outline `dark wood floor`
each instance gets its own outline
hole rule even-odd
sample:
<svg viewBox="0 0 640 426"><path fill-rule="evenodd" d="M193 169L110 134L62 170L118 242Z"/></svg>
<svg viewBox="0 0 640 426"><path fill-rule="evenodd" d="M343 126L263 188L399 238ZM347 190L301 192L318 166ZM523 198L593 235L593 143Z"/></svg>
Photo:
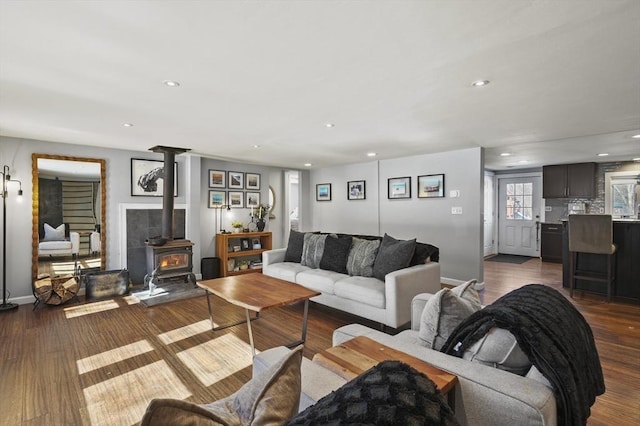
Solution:
<svg viewBox="0 0 640 426"><path fill-rule="evenodd" d="M205 296L149 308L123 298L85 304L80 301L59 307L42 307L34 311L26 304L17 310L0 314L0 425L129 425L138 422L150 395L171 395L198 403L210 402L232 393L250 378L251 372L246 326L240 325L213 334L208 328ZM585 317L593 329L605 376L607 391L593 406L589 425L640 425L640 304L621 302L606 304L601 296L577 295L573 302ZM482 295L485 305L515 288L530 283L543 283L562 291L560 265L544 263L534 259L520 265L485 261L485 289ZM286 343L300 334L301 305L263 312L259 321L252 322L257 350ZM304 355L310 359L316 352L331 346L331 332L339 326L357 321L376 326L350 315L312 304L310 309L308 337ZM243 312L216 302L216 320L220 322L243 318ZM243 354L220 359L219 353Z"/></svg>

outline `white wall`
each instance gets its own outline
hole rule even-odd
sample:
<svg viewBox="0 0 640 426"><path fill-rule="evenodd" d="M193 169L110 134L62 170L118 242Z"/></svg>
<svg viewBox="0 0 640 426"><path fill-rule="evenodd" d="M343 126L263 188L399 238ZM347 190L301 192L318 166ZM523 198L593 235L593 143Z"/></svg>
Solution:
<svg viewBox="0 0 640 426"><path fill-rule="evenodd" d="M474 278L483 281L483 155L481 147L437 154L423 155L315 170L310 172L310 198L312 218L310 230L377 235L389 234L394 237L402 239L416 238L421 242L426 242L439 247L442 281L454 283ZM445 198L417 198L417 175L445 174ZM412 199L387 199L387 178L411 176ZM347 201L347 182L351 180L366 180L366 201ZM321 183L332 183L332 202L315 202L315 185ZM454 207L462 207L462 215L452 215L450 209ZM459 190L460 198L448 197L451 190Z"/></svg>

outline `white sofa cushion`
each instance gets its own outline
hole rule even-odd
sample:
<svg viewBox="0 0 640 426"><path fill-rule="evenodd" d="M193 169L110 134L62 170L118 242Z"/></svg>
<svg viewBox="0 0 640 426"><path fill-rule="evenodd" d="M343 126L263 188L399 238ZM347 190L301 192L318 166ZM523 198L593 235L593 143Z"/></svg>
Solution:
<svg viewBox="0 0 640 426"><path fill-rule="evenodd" d="M268 265L268 275L281 279L292 282L296 283L296 277L298 273L309 270L309 267L303 266L298 263L290 262L279 262Z"/></svg>
<svg viewBox="0 0 640 426"><path fill-rule="evenodd" d="M318 269L309 269L299 273L296 277L296 283L305 287L327 294L335 294L334 284L338 281L348 276L337 272Z"/></svg>
<svg viewBox="0 0 640 426"><path fill-rule="evenodd" d="M385 309L385 284L384 282L372 277L352 276L341 280L335 283L334 288L335 295L343 298L355 301L379 308Z"/></svg>
<svg viewBox="0 0 640 426"><path fill-rule="evenodd" d="M71 251L72 245L72 241L43 241L39 243L40 250L66 250Z"/></svg>

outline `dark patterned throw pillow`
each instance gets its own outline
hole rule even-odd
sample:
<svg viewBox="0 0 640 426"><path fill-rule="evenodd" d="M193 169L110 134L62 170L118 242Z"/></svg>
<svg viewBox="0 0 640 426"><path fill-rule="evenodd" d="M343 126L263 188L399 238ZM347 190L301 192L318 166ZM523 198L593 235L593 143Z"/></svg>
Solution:
<svg viewBox="0 0 640 426"><path fill-rule="evenodd" d="M285 425L432 425L452 426L460 424L431 379L410 366L399 361L384 361L355 378L290 419Z"/></svg>

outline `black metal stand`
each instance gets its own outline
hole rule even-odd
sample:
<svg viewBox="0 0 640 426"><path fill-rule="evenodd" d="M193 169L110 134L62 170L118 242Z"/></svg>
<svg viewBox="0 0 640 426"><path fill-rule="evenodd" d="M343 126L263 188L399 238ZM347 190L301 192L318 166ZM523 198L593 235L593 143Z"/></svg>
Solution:
<svg viewBox="0 0 640 426"><path fill-rule="evenodd" d="M7 187L8 182L12 181L20 183L20 189L17 195L22 196L21 182L16 180L11 180L9 173L9 167L5 165L3 166L2 179L3 217L3 263L2 261L3 269L2 294L2 303L0 306L0 312L11 310L18 308L18 304L7 302L6 277L6 272L7 268L6 255L7 251L6 246L6 202L8 194Z"/></svg>

